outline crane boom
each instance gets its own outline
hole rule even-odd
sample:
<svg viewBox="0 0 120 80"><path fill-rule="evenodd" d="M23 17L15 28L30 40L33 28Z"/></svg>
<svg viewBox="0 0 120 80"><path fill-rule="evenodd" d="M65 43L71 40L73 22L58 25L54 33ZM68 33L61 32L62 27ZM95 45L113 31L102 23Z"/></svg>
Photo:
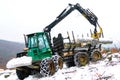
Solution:
<svg viewBox="0 0 120 80"><path fill-rule="evenodd" d="M98 18L97 18L95 14L88 9L85 9L81 7L79 3L75 4L77 5L69 4L67 8L65 8L55 20L50 24L44 28L44 32L50 32L52 28L56 25L67 16L73 11L76 10L78 10L89 22L96 27Z"/></svg>

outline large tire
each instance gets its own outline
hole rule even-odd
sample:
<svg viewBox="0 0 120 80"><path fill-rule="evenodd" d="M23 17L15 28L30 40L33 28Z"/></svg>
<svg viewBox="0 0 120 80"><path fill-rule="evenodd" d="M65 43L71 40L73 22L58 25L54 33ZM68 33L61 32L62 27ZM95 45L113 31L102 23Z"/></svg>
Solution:
<svg viewBox="0 0 120 80"><path fill-rule="evenodd" d="M91 61L97 61L101 59L102 59L102 55L100 51L96 50L94 50L91 54Z"/></svg>
<svg viewBox="0 0 120 80"><path fill-rule="evenodd" d="M74 62L77 67L84 66L89 62L89 58L87 53L85 52L79 52L75 54L74 58Z"/></svg>
<svg viewBox="0 0 120 80"><path fill-rule="evenodd" d="M53 61L51 60L53 59L45 58L47 59L43 59L40 64L40 72L43 77L52 76L55 72L55 66Z"/></svg>
<svg viewBox="0 0 120 80"><path fill-rule="evenodd" d="M55 71L57 72L58 70L63 68L63 61L62 57L58 55L54 55L53 57L52 55L52 59L54 62L56 69Z"/></svg>
<svg viewBox="0 0 120 80"><path fill-rule="evenodd" d="M30 69L26 67L18 67L20 68L16 68L16 73L17 75L20 80L23 80L30 75Z"/></svg>

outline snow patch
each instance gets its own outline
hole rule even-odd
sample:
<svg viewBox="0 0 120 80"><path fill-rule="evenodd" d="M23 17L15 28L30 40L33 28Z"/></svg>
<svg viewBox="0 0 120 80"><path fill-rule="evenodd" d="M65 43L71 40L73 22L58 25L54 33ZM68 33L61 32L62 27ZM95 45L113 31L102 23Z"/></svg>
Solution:
<svg viewBox="0 0 120 80"><path fill-rule="evenodd" d="M18 58L14 58L9 61L8 62L6 65L7 68L14 68L22 66L27 66L32 64L32 57L23 56L23 57Z"/></svg>

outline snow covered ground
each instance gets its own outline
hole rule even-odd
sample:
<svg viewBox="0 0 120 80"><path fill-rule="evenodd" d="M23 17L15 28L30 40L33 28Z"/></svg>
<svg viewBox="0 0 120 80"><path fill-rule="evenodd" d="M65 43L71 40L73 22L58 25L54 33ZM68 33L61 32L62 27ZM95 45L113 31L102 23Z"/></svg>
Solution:
<svg viewBox="0 0 120 80"><path fill-rule="evenodd" d="M40 77L35 75L33 76L31 76L31 75L24 80L120 80L120 54L118 53L114 53L114 54L107 56L108 57L102 60L97 62L91 62L87 65L83 67L78 67L80 68L76 67L66 68L66 66L63 66L65 67L61 70L60 70L51 77L42 78L38 78ZM0 73L0 80L19 80L16 75L15 70L7 70L3 71L1 68ZM106 55L104 54L103 56L105 57Z"/></svg>

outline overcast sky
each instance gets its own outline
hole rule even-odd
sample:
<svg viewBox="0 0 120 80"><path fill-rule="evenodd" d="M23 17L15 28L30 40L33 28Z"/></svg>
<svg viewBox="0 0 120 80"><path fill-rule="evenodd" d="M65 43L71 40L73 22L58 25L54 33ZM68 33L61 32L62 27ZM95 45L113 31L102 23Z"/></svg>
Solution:
<svg viewBox="0 0 120 80"><path fill-rule="evenodd" d="M94 13L95 13L98 18L98 21L101 26L103 29L105 38L120 40L120 20L119 22L120 16L120 11L119 6L120 8L119 0L0 0L0 39L3 39L13 41L24 42L23 34L27 34L37 32L41 32L43 29L45 27L55 20L55 19L68 5L68 3L70 3L74 4L79 3L84 9L88 8ZM79 37L83 34L86 36L87 33L89 33L89 30L94 28L78 11L74 11L57 25L52 29L52 34L55 35L56 35L61 32L65 35L67 30L68 31L71 33L72 29L76 35L79 35Z"/></svg>

